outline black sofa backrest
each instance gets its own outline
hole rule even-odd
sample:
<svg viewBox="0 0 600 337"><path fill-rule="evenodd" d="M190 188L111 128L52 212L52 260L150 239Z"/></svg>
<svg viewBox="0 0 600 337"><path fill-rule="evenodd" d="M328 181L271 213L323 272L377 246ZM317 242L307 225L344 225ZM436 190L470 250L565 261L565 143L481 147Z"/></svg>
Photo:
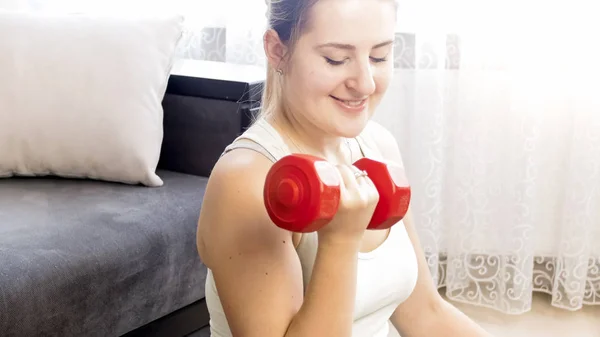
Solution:
<svg viewBox="0 0 600 337"><path fill-rule="evenodd" d="M209 61L182 60L176 63L171 74L163 102L164 114L164 135L159 168L201 176L209 176L211 171L225 147L229 144L249 126L252 118L259 108L263 85L264 71L259 67Z"/></svg>

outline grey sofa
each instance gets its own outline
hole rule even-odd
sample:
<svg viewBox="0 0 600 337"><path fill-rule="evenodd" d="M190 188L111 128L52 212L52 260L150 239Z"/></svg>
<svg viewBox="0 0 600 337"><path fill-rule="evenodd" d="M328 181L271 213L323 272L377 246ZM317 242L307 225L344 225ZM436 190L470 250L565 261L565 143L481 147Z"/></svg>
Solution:
<svg viewBox="0 0 600 337"><path fill-rule="evenodd" d="M164 187L152 188L89 180L79 180L50 177L0 179L0 337L20 336L187 336L204 336L200 331L208 326L208 317L203 299L206 270L196 251L196 226L208 177L223 147L244 129L248 116L240 111L249 111L248 82L231 79L240 69L224 69L223 78L202 78L202 67L210 67L215 72L214 65L198 62L192 75L173 74L163 102L165 135L158 173L164 181ZM219 94L225 89L229 90L227 95Z"/></svg>

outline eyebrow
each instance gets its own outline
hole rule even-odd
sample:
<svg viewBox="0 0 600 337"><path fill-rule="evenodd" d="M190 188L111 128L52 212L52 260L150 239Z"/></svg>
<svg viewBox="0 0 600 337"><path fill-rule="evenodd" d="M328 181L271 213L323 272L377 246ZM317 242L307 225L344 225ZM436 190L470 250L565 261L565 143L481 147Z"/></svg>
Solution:
<svg viewBox="0 0 600 337"><path fill-rule="evenodd" d="M333 42L331 43L327 43L319 45L315 48L319 49L323 48L330 47L347 50L354 50L357 48L356 47L350 44L335 43ZM393 40L389 40L378 44L372 47L375 49L383 47L391 44L395 42Z"/></svg>

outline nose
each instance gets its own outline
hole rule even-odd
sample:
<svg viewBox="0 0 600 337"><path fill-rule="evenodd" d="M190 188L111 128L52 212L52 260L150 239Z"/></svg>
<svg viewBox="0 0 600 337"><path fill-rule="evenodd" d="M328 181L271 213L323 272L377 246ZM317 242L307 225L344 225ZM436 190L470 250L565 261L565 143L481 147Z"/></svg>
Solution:
<svg viewBox="0 0 600 337"><path fill-rule="evenodd" d="M367 62L363 62L357 63L352 71L353 73L347 82L347 86L354 91L356 95L362 97L370 95L375 91L375 85L374 74L372 66L369 59Z"/></svg>

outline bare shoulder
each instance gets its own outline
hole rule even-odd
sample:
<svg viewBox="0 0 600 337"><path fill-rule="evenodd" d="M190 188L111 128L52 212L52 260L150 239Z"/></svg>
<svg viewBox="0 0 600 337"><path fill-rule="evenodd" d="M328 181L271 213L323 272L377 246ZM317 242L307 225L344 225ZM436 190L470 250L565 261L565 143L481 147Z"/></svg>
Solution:
<svg viewBox="0 0 600 337"><path fill-rule="evenodd" d="M219 298L233 336L283 336L291 320L302 304L303 284L301 265L292 240L292 234L275 226L269 218L263 202L263 189L265 178L273 163L258 152L245 149L237 149L223 156L215 166L208 183L198 223L197 244L200 257L212 273L219 294Z"/></svg>
<svg viewBox="0 0 600 337"><path fill-rule="evenodd" d="M265 179L272 162L258 152L246 149L237 149L221 157L214 167L208 182L202 205L198 226L198 244L201 257L207 265L220 259L219 255L229 249L249 249L263 240L274 240L282 238L288 239L291 234L278 228L271 223L263 203L262 194Z"/></svg>

